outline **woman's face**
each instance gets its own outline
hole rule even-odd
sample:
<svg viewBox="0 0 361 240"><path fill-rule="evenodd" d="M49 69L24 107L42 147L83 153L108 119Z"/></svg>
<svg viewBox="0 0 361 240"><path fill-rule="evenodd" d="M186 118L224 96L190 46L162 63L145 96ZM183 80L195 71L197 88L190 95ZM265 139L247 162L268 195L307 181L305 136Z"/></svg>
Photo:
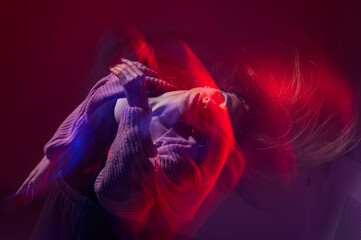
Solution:
<svg viewBox="0 0 361 240"><path fill-rule="evenodd" d="M212 107L225 108L225 102L227 98L227 94L220 91L218 89L197 87L190 90L182 90L167 92L160 96L150 100L149 103L152 108L153 112L158 110L166 108L168 112L176 108L180 115L190 110L196 113L202 110L208 110Z"/></svg>
<svg viewBox="0 0 361 240"><path fill-rule="evenodd" d="M194 109L198 111L203 109L216 107L223 108L225 107L226 94L222 92L217 89L211 88L206 88L208 87L203 88L199 87L200 88L194 88L188 91L184 96L184 102L188 108Z"/></svg>
<svg viewBox="0 0 361 240"><path fill-rule="evenodd" d="M154 114L160 113L160 117L165 124L170 126L179 119L197 128L203 127L206 122L213 122L228 113L234 130L236 130L243 115L244 106L240 99L233 94L224 92L217 89L204 87L200 87L189 90L181 90L169 92L150 100L149 102Z"/></svg>
<svg viewBox="0 0 361 240"><path fill-rule="evenodd" d="M243 100L241 100L234 94L223 92L217 89L211 88L193 88L180 97L181 100L179 101L183 103L183 112L189 114L184 114L189 122L194 126L199 127L204 127L204 124L209 123L214 123L218 122L220 125L224 117L229 117L234 131L238 131L240 126L239 125L243 116L245 108Z"/></svg>

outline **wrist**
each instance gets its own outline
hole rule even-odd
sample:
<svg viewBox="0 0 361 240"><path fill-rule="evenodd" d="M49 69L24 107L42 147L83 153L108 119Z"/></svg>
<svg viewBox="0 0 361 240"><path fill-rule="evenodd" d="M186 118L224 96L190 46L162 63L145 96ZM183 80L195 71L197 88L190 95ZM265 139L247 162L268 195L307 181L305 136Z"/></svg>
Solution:
<svg viewBox="0 0 361 240"><path fill-rule="evenodd" d="M144 90L139 91L135 91L127 90L125 92L126 98L130 107L136 107L140 108L147 109L149 108L148 103L148 99L146 94Z"/></svg>

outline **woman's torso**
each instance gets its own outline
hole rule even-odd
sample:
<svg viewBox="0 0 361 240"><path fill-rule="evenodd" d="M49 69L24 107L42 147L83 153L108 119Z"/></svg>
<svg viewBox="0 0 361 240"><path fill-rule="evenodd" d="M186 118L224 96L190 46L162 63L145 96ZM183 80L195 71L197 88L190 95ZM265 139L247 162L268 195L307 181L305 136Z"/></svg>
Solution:
<svg viewBox="0 0 361 240"><path fill-rule="evenodd" d="M123 108L129 106L126 98L119 98L107 102L97 109L90 117L86 125L82 130L74 144L69 147L69 154L65 157L69 159L70 164L65 171L65 180L78 192L96 201L93 189L93 182L99 171L104 166L107 156L107 151L115 138L120 120L121 114ZM174 91L155 97L148 99L149 106L152 110L152 116L149 129L153 144L179 120L180 114L178 110L178 97L183 91Z"/></svg>
<svg viewBox="0 0 361 240"><path fill-rule="evenodd" d="M181 115L179 108L179 97L187 91L174 91L165 93L157 97L148 98L148 102L149 106L152 110L152 116L149 128L150 135L154 144L165 132L167 132L176 122L180 121ZM122 109L129 106L126 98L118 98L114 110L114 118L119 125Z"/></svg>

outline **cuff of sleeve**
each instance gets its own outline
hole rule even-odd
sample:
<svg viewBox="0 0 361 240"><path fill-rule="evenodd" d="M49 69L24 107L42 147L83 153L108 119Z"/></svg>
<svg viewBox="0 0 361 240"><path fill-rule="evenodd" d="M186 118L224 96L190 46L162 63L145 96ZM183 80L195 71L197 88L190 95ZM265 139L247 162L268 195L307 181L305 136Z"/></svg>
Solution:
<svg viewBox="0 0 361 240"><path fill-rule="evenodd" d="M149 119L151 115L151 108L147 109L136 107L125 107L122 112L122 113L119 125L124 126L128 126L130 127L138 125L145 122L148 122L144 120L149 120Z"/></svg>

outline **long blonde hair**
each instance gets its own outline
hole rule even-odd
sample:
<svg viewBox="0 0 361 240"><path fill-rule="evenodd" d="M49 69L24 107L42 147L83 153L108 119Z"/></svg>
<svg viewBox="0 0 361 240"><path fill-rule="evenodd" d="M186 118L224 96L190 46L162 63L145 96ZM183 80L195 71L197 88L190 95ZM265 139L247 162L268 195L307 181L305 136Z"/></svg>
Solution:
<svg viewBox="0 0 361 240"><path fill-rule="evenodd" d="M236 93L246 100L249 110L241 124L243 127L237 139L244 153L246 164L244 172L236 189L246 201L257 207L265 209L281 208L291 202L289 197L293 197L299 193L294 194L299 183L298 169L319 166L339 157L354 148L360 142L360 136L358 132L358 115L355 96L345 79L333 69L321 62L302 61L296 50L292 57L292 61L286 63L278 61L269 64L258 59L254 62L236 60L237 64L227 58L218 62L211 71L217 84L221 90Z"/></svg>
<svg viewBox="0 0 361 240"><path fill-rule="evenodd" d="M215 80L221 90L236 93L245 99L250 109L248 116L250 126L244 123L245 128L241 134L251 138L257 146L256 151L265 151L280 148L284 151L289 151L296 159L297 166L315 166L323 164L344 154L354 148L360 140L358 133L358 115L355 96L347 82L329 68L317 63L309 61L302 64L298 53L296 50L291 64L293 72L285 73L277 73L284 65L277 68L272 67L271 72L265 73L265 69L254 70L250 65L240 61L230 71L222 60L213 67L212 71ZM282 121L282 126L275 121Z"/></svg>
<svg viewBox="0 0 361 240"><path fill-rule="evenodd" d="M316 62L302 60L297 51L285 61L265 61L259 58L251 61L229 56L223 59L219 59L212 67L205 67L183 41L161 43L157 51L142 38L138 38L134 43L135 58L160 74L160 78L176 89L188 89L201 86L214 80L216 86L222 91L234 93L245 100L248 111L240 124L242 129L235 137L244 154L246 164L244 172L237 188L244 198L253 204L261 207L267 205L283 191L292 188L293 181L297 176L297 170L301 167L309 167L321 165L338 157L350 150L360 141L357 131L358 125L357 108L353 94L344 78L322 60Z"/></svg>

